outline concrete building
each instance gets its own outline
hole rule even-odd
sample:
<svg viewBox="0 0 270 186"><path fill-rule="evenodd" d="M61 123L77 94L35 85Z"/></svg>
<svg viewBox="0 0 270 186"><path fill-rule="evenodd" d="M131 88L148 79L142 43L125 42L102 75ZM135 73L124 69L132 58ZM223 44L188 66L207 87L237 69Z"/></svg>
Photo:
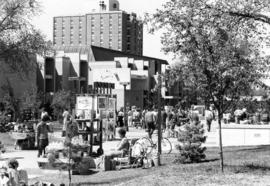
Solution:
<svg viewBox="0 0 270 186"><path fill-rule="evenodd" d="M143 26L142 21L138 19L135 13L129 14L119 9L119 2L116 0L108 0L106 1L100 1L99 4L100 8L99 12L92 12L85 15L77 16L68 16L54 17L53 32L53 42L55 46L88 46L92 45L106 48L120 51L132 54L143 55Z"/></svg>
<svg viewBox="0 0 270 186"><path fill-rule="evenodd" d="M52 93L56 92L61 89L69 90L78 93L87 93L88 88L94 84L94 82L106 82L115 84L115 88L112 93L117 95L117 108L123 107L124 103L124 86L120 83L125 82L129 84L125 93L126 101L129 106L135 105L141 108L145 107L148 99L151 94L151 90L156 86L156 76L158 72L162 70L162 66L167 65L167 61L155 58L131 54L94 46L74 47L76 46L67 46L63 47L58 47L56 56L53 58L46 58L38 63L44 63L44 69L45 85L44 89L47 93L51 92ZM162 88L163 97L166 98L166 90Z"/></svg>

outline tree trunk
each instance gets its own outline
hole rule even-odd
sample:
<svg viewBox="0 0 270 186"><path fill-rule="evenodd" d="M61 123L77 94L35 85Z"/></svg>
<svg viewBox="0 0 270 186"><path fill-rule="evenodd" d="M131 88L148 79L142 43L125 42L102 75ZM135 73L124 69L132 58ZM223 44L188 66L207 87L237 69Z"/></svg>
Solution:
<svg viewBox="0 0 270 186"><path fill-rule="evenodd" d="M68 170L69 184L69 186L71 186L71 155L72 155L71 151L71 147L69 145L68 149L69 153L69 157Z"/></svg>
<svg viewBox="0 0 270 186"><path fill-rule="evenodd" d="M224 167L223 152L222 138L222 134L221 121L221 115L219 110L218 112L218 116L219 132L219 141L220 153L219 151L220 155L220 167L223 174L224 171Z"/></svg>

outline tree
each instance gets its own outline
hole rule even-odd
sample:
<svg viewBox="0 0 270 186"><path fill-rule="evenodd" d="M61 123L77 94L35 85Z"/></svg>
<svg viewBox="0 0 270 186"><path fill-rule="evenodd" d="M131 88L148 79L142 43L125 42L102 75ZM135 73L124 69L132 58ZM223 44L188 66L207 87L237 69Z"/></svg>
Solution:
<svg viewBox="0 0 270 186"><path fill-rule="evenodd" d="M71 108L72 100L72 96L70 92L62 90L57 92L53 95L53 99L51 105L51 106L53 109L54 116L58 118L59 120L62 115L62 113L65 108L69 109Z"/></svg>
<svg viewBox="0 0 270 186"><path fill-rule="evenodd" d="M146 21L150 28L150 33L163 28L165 31L161 39L165 53L172 52L178 60L178 64L172 67L170 73L166 78L172 82L183 80L185 87L189 87L205 100L214 105L218 112L219 133L221 168L223 172L223 158L221 124L222 115L226 110L239 101L241 96L249 95L252 91L252 85L258 84L263 85L260 81L265 75L267 71L268 58L262 56L262 45L268 41L267 32L262 22L258 22L252 19L248 20L244 20L239 17L226 14L218 17L213 9L216 7L221 10L229 4L236 7L240 7L244 6L250 9L255 8L246 1L217 1L195 0L172 0L164 4L162 8L152 15L146 14Z"/></svg>
<svg viewBox="0 0 270 186"><path fill-rule="evenodd" d="M17 72L21 72L22 71L26 72L30 69L31 65L37 65L29 62L32 57L37 54L43 55L50 50L50 42L45 41L45 37L37 30L34 27L30 22L32 17L36 15L40 10L40 3L36 0L0 0L0 59L4 60L8 64Z"/></svg>
<svg viewBox="0 0 270 186"><path fill-rule="evenodd" d="M249 1L251 0L245 1L235 1L231 0L229 1L221 0L214 5L209 3L205 1L206 8L207 8L214 12L216 16L221 16L226 15L230 16L237 17L242 20L247 21L251 20L256 21L263 23L270 24L270 17L266 14L269 10L270 8L270 4L269 0L257 0Z"/></svg>

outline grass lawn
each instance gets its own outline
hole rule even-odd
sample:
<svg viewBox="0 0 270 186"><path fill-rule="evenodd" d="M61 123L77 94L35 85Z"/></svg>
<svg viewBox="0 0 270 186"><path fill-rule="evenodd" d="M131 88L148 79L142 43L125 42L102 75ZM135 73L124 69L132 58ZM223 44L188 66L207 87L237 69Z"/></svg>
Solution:
<svg viewBox="0 0 270 186"><path fill-rule="evenodd" d="M118 171L98 172L91 175L83 176L78 176L76 175L72 177L74 183L81 183L81 185L141 185L181 185L231 185L270 185L270 146L258 146L254 147L234 147L224 148L225 170L222 174L219 169L219 161L218 148L208 148L207 152L207 159L205 162L194 164L173 164L176 154L167 155L162 157L163 166L145 169L140 168L136 169L125 169ZM39 180L51 182L58 184L62 182L67 183L68 178L66 174L62 175L45 175L42 177L30 181L32 182L39 181Z"/></svg>

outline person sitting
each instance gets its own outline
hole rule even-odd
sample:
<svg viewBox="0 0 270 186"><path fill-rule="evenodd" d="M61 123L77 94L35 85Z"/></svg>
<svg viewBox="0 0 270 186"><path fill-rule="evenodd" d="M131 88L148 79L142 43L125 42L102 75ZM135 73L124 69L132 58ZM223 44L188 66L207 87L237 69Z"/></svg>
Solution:
<svg viewBox="0 0 270 186"><path fill-rule="evenodd" d="M118 144L116 148L117 149L113 149L108 153L104 155L115 157L124 156L128 155L129 149L129 142L126 136L126 130L122 128L120 129L119 129L118 133L121 139L121 140Z"/></svg>

